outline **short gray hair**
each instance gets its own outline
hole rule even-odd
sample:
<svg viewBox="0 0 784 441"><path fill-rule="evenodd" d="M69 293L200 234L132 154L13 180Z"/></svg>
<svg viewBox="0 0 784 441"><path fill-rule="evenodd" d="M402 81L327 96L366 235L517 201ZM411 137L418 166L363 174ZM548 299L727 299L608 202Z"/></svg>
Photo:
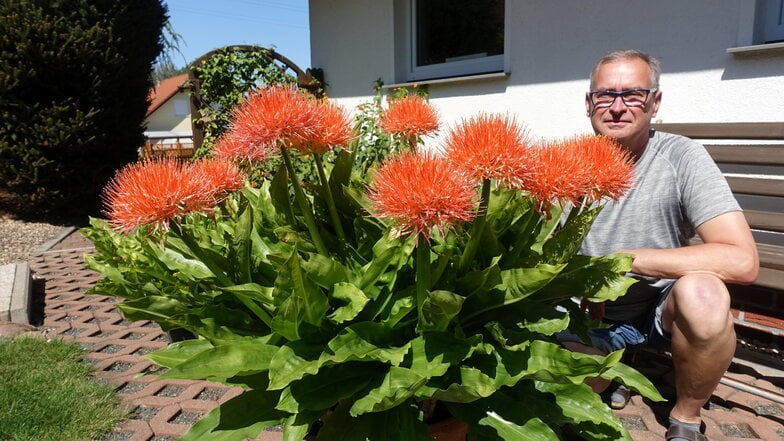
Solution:
<svg viewBox="0 0 784 441"><path fill-rule="evenodd" d="M608 63L619 61L624 61L634 59L639 59L647 63L651 72L651 87L658 89L661 72L661 66L659 61L651 55L638 50L619 50L610 53L601 58L590 74L590 87L593 88L595 77L600 67Z"/></svg>

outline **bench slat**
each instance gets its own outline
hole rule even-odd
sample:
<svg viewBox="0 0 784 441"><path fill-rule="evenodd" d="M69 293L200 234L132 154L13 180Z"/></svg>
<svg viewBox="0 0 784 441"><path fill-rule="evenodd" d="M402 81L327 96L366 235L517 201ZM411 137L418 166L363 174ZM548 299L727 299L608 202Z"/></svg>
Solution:
<svg viewBox="0 0 784 441"><path fill-rule="evenodd" d="M738 123L657 123L652 125L654 129L667 132L680 134L691 138L710 139L784 139L784 123L780 122L766 122L752 123L740 122Z"/></svg>
<svg viewBox="0 0 784 441"><path fill-rule="evenodd" d="M784 196L784 180L741 176L725 176L726 179L734 193L768 196L776 196L780 197Z"/></svg>
<svg viewBox="0 0 784 441"><path fill-rule="evenodd" d="M758 243L757 245L761 266L784 271L784 247L768 244ZM782 273L782 278L779 282L784 285L784 273Z"/></svg>
<svg viewBox="0 0 784 441"><path fill-rule="evenodd" d="M750 210L744 210L744 214L749 224L753 229L771 231L784 233L784 213L780 213L756 210Z"/></svg>
<svg viewBox="0 0 784 441"><path fill-rule="evenodd" d="M705 146L714 161L718 163L746 164L769 165L784 165L784 145L711 145L709 144Z"/></svg>

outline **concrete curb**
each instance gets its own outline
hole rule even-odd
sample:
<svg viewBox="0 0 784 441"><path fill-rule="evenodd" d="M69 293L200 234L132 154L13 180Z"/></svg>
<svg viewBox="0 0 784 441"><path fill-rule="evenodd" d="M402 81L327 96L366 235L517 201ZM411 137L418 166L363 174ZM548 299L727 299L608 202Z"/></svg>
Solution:
<svg viewBox="0 0 784 441"><path fill-rule="evenodd" d="M25 262L23 263L9 264L0 266L0 321L8 321L19 324L29 324L32 301L31 291L32 283L31 273L29 264Z"/></svg>
<svg viewBox="0 0 784 441"><path fill-rule="evenodd" d="M33 254L38 254L43 253L48 251L64 239L69 236L72 232L76 230L76 227L71 226L69 227L63 227L60 233L42 244L37 248L35 250Z"/></svg>

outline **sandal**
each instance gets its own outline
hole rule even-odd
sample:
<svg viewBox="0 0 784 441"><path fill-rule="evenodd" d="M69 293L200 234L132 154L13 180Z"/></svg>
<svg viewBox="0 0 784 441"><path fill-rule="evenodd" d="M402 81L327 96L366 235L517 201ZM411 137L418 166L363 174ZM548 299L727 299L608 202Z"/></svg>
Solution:
<svg viewBox="0 0 784 441"><path fill-rule="evenodd" d="M610 405L612 409L619 410L625 408L630 400L632 394L631 390L624 385L620 384L612 393L610 397Z"/></svg>
<svg viewBox="0 0 784 441"><path fill-rule="evenodd" d="M705 427L703 422L700 427L700 431L693 431L686 427L676 424L670 425L666 432L665 437L666 440L670 440L674 439L679 438L691 441L709 441L707 437L704 434Z"/></svg>

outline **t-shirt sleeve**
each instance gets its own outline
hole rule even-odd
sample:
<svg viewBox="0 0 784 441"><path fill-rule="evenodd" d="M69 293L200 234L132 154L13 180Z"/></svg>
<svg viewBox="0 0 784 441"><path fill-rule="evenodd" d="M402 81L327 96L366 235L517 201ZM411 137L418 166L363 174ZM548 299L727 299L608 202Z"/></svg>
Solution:
<svg viewBox="0 0 784 441"><path fill-rule="evenodd" d="M690 140L683 145L685 150L678 168L678 176L683 178L679 180L679 186L682 196L683 207L686 217L695 229L703 223L720 215L741 209L721 171L712 159L706 149L699 143Z"/></svg>

